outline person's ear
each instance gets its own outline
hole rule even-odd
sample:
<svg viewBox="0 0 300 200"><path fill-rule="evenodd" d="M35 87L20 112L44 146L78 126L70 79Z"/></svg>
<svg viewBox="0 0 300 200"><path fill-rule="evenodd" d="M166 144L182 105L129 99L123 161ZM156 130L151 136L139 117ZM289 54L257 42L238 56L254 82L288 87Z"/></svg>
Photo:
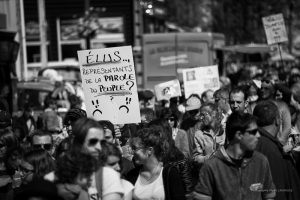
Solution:
<svg viewBox="0 0 300 200"><path fill-rule="evenodd" d="M235 137L237 140L241 140L244 134L240 131L236 131L235 136Z"/></svg>
<svg viewBox="0 0 300 200"><path fill-rule="evenodd" d="M154 150L153 147L148 147L147 150L147 154L149 158L153 153Z"/></svg>
<svg viewBox="0 0 300 200"><path fill-rule="evenodd" d="M247 100L249 99L245 100L245 108L247 108L249 104L249 100Z"/></svg>
<svg viewBox="0 0 300 200"><path fill-rule="evenodd" d="M280 126L281 124L281 122L279 114L278 114L275 119L275 124L276 126Z"/></svg>

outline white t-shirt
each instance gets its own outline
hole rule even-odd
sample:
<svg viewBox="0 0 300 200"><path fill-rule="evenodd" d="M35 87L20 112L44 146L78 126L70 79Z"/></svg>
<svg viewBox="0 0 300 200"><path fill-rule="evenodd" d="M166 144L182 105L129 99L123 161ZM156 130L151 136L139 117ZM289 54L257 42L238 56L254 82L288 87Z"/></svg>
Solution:
<svg viewBox="0 0 300 200"><path fill-rule="evenodd" d="M121 182L120 175L119 173L112 169L107 167L103 167L103 172L102 170L103 175L102 176L103 178L102 183L102 187L103 191L102 192L102 196L106 196L106 195L114 193L118 193L122 195L124 194L124 190ZM88 188L88 192L89 194L90 200L101 200L101 198L98 194L96 187L95 173L92 177L92 183L90 188Z"/></svg>
<svg viewBox="0 0 300 200"><path fill-rule="evenodd" d="M165 194L163 180L162 175L162 171L163 171L162 169L159 176L154 182L147 184L143 184L140 179L141 179L140 175L139 175L134 187L133 198L135 200L150 200L148 199L155 200L165 200Z"/></svg>
<svg viewBox="0 0 300 200"><path fill-rule="evenodd" d="M129 196L129 194L133 191L134 187L130 182L124 179L121 179L121 181L124 191L124 198L122 199L127 200L132 200L132 195Z"/></svg>

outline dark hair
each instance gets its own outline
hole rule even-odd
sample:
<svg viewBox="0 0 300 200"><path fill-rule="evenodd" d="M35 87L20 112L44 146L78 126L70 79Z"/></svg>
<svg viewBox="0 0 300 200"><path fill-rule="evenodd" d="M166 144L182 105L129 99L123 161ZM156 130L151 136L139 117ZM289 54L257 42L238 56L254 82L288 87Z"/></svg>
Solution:
<svg viewBox="0 0 300 200"><path fill-rule="evenodd" d="M109 156L115 156L119 158L119 164L122 171L122 154L120 150L115 144L109 143L107 143L107 142L102 145L102 149L100 157L100 159L103 163L104 164L106 163Z"/></svg>
<svg viewBox="0 0 300 200"><path fill-rule="evenodd" d="M13 132L10 128L6 128L4 129L0 129L0 140L7 148L6 152L7 156L6 154L7 157L9 153L10 155L10 152L17 148L19 144L17 138Z"/></svg>
<svg viewBox="0 0 300 200"><path fill-rule="evenodd" d="M215 91L214 93L214 97L217 97L215 96L219 95L223 98L225 99L229 99L229 89L225 87L223 88L221 88Z"/></svg>
<svg viewBox="0 0 300 200"><path fill-rule="evenodd" d="M173 139L172 138L172 129L169 124L168 121L168 119L156 119L154 120L150 122L149 121L148 127L158 127L162 128L163 132L161 133L164 135L161 135L169 140Z"/></svg>
<svg viewBox="0 0 300 200"><path fill-rule="evenodd" d="M69 151L64 155L57 160L57 165L55 173L58 179L58 181L56 182L63 183L74 183L76 178L79 174L83 175L87 177L91 176L96 170L97 168L97 163L96 159L92 156L88 154L80 152L75 152Z"/></svg>
<svg viewBox="0 0 300 200"><path fill-rule="evenodd" d="M231 94L243 93L244 95L244 101L246 101L248 97L245 89L247 89L245 87L239 86L234 88L230 91L229 96L230 98Z"/></svg>
<svg viewBox="0 0 300 200"><path fill-rule="evenodd" d="M163 160L166 153L166 145L169 145L166 143L165 134L163 128L158 126L152 126L148 128L143 128L138 131L136 136L135 137L140 139L143 146L147 148L148 147L152 147L154 150L154 154L159 161L161 161Z"/></svg>
<svg viewBox="0 0 300 200"><path fill-rule="evenodd" d="M70 103L70 108L72 109L76 108L80 108L82 103L82 102L81 98L74 94L70 94L68 98L68 99Z"/></svg>
<svg viewBox="0 0 300 200"><path fill-rule="evenodd" d="M72 133L74 136L72 145L72 149L78 152L80 152L82 149L83 144L88 133L89 129L94 128L103 130L103 128L98 122L93 119L89 118L81 118L76 121L73 128L72 129Z"/></svg>
<svg viewBox="0 0 300 200"><path fill-rule="evenodd" d="M64 120L64 125L68 125L72 124L71 125L79 119L82 118L86 118L87 116L86 112L83 110L79 108L73 108L69 110L66 114Z"/></svg>
<svg viewBox="0 0 300 200"><path fill-rule="evenodd" d="M252 122L256 122L256 118L252 115L247 113L239 112L233 112L228 118L226 124L226 138L229 142L233 140L236 133L238 131L244 132Z"/></svg>
<svg viewBox="0 0 300 200"><path fill-rule="evenodd" d="M257 117L257 122L258 126L262 126L260 127L271 125L275 122L276 118L279 116L279 112L277 106L271 101L270 101L266 100L268 101L260 101L255 107L253 113L253 115Z"/></svg>
<svg viewBox="0 0 300 200"><path fill-rule="evenodd" d="M145 115L146 121L146 122L150 122L151 121L155 118L155 114L153 109L149 108L142 108L140 111L141 115Z"/></svg>
<svg viewBox="0 0 300 200"><path fill-rule="evenodd" d="M47 96L44 101L44 107L47 108L51 105L54 104L56 105L56 100L52 98L49 96Z"/></svg>
<svg viewBox="0 0 300 200"><path fill-rule="evenodd" d="M111 121L105 120L100 120L99 123L104 129L109 129L112 133L113 138L115 138L115 131L113 123L109 122Z"/></svg>
<svg viewBox="0 0 300 200"><path fill-rule="evenodd" d="M34 168L34 178L43 178L43 176L52 171L55 169L55 163L53 159L47 151L41 148L37 149L33 149L25 154L24 156L24 160L30 163Z"/></svg>
<svg viewBox="0 0 300 200"><path fill-rule="evenodd" d="M71 134L70 136L62 140L56 148L55 151L55 158L57 159L61 156L65 154L65 153L71 149L72 141L73 137Z"/></svg>
<svg viewBox="0 0 300 200"><path fill-rule="evenodd" d="M292 74L289 78L288 82L288 86L291 87L293 87L291 86L297 83L300 82L300 74Z"/></svg>

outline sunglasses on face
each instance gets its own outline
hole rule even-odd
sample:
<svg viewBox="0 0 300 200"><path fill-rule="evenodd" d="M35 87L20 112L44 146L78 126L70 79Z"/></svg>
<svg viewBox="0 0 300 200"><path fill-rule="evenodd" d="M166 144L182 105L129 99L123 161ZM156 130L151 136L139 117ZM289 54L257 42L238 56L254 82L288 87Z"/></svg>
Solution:
<svg viewBox="0 0 300 200"><path fill-rule="evenodd" d="M140 147L132 146L131 148L133 152L136 152L144 148L145 147Z"/></svg>
<svg viewBox="0 0 300 200"><path fill-rule="evenodd" d="M255 129L251 130L246 130L246 132L247 132L251 135L256 135L258 131L258 129Z"/></svg>
<svg viewBox="0 0 300 200"><path fill-rule="evenodd" d="M96 138L93 138L88 141L88 146L94 146L98 144L96 143L100 143L100 145L106 144L105 143L106 141L104 140L100 140Z"/></svg>
<svg viewBox="0 0 300 200"><path fill-rule="evenodd" d="M171 117L167 120L171 121L175 121L175 118L173 117Z"/></svg>
<svg viewBox="0 0 300 200"><path fill-rule="evenodd" d="M36 149L41 148L48 151L51 150L52 146L52 144L35 144L32 146Z"/></svg>
<svg viewBox="0 0 300 200"><path fill-rule="evenodd" d="M206 112L202 112L199 114L200 118L203 118L210 115L210 113Z"/></svg>

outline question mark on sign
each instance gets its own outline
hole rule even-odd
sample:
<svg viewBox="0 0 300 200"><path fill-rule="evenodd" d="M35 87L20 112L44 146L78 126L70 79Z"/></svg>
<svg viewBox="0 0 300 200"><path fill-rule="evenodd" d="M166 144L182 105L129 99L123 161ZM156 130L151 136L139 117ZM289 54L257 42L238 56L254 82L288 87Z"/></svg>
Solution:
<svg viewBox="0 0 300 200"><path fill-rule="evenodd" d="M134 82L132 81L128 81L127 80L126 85L131 85L129 88L130 92L132 90L130 89L134 86Z"/></svg>
<svg viewBox="0 0 300 200"><path fill-rule="evenodd" d="M110 100L112 101L113 100L113 96L111 94L110 98L112 98Z"/></svg>

